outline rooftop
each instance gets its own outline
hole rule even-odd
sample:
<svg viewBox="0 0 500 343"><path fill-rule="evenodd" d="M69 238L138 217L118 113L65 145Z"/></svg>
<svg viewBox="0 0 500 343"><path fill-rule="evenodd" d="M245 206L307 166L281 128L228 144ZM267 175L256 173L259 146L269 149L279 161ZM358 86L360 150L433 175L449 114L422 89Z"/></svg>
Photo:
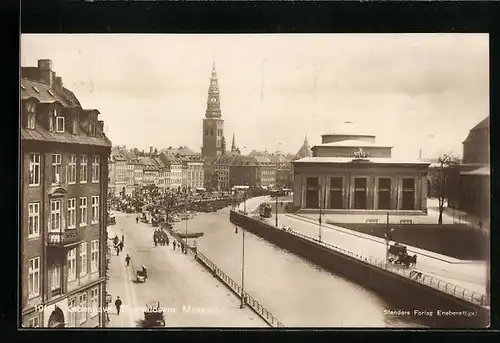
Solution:
<svg viewBox="0 0 500 343"><path fill-rule="evenodd" d="M365 141L357 140L343 140L345 141L331 142L333 143L318 144L313 147L380 147L391 148L391 146L379 144L374 143Z"/></svg>
<svg viewBox="0 0 500 343"><path fill-rule="evenodd" d="M375 135L371 133L368 133L362 128L351 121L344 121L343 123L336 125L334 132L322 135L322 136L337 135L351 135L369 137L375 137Z"/></svg>
<svg viewBox="0 0 500 343"><path fill-rule="evenodd" d="M318 163L342 164L353 163L383 164L395 164L416 165L429 166L430 162L411 160L397 160L390 158L368 158L360 160L353 159L352 157L307 157L300 159L293 162L295 164Z"/></svg>

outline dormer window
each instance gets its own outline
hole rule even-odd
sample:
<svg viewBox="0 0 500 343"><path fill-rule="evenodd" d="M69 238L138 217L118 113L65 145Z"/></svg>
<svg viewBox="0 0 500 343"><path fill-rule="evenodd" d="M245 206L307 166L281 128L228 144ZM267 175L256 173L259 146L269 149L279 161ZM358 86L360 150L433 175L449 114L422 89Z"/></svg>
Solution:
<svg viewBox="0 0 500 343"><path fill-rule="evenodd" d="M36 107L34 103L30 102L28 103L27 104L27 128L30 129L35 129L36 127L36 118L35 109Z"/></svg>
<svg viewBox="0 0 500 343"><path fill-rule="evenodd" d="M55 131L59 133L61 133L65 131L65 118L62 116L60 114L58 110L54 108L53 111L53 117L55 117Z"/></svg>

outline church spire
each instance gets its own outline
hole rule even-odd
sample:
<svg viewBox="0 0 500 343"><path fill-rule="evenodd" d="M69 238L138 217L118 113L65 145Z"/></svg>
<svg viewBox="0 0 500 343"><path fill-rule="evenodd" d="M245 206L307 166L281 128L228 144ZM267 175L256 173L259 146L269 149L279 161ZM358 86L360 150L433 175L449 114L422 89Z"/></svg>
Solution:
<svg viewBox="0 0 500 343"><path fill-rule="evenodd" d="M235 133L233 133L232 142L231 151L236 151L237 147L236 149L235 138Z"/></svg>
<svg viewBox="0 0 500 343"><path fill-rule="evenodd" d="M206 118L221 118L220 99L218 83L218 79L215 67L215 60L214 58L208 93L208 97L206 111Z"/></svg>
<svg viewBox="0 0 500 343"><path fill-rule="evenodd" d="M307 135L305 135L304 141L304 145L308 146L308 142Z"/></svg>

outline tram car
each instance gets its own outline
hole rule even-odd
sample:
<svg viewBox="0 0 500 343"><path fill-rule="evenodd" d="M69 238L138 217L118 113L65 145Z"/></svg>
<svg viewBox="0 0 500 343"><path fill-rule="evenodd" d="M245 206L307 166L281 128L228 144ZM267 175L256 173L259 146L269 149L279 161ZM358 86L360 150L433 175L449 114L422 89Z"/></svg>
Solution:
<svg viewBox="0 0 500 343"><path fill-rule="evenodd" d="M271 218L272 216L272 209L271 205L266 203L263 203L259 205L259 213L261 218Z"/></svg>
<svg viewBox="0 0 500 343"><path fill-rule="evenodd" d="M407 247L399 243L395 243L389 247L388 258L389 262L399 265L401 265L408 268L416 266L417 255L409 255L407 251Z"/></svg>

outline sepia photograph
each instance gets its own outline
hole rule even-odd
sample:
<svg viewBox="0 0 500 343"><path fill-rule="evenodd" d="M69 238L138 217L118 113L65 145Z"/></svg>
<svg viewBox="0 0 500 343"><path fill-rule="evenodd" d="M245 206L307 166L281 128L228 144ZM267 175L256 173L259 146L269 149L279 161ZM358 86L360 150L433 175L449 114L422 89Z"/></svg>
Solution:
<svg viewBox="0 0 500 343"><path fill-rule="evenodd" d="M228 328L234 329L277 328L391 328L396 329L485 328L490 326L490 35L465 33L368 34L22 34L20 41L20 126L19 327L25 329L153 329Z"/></svg>

